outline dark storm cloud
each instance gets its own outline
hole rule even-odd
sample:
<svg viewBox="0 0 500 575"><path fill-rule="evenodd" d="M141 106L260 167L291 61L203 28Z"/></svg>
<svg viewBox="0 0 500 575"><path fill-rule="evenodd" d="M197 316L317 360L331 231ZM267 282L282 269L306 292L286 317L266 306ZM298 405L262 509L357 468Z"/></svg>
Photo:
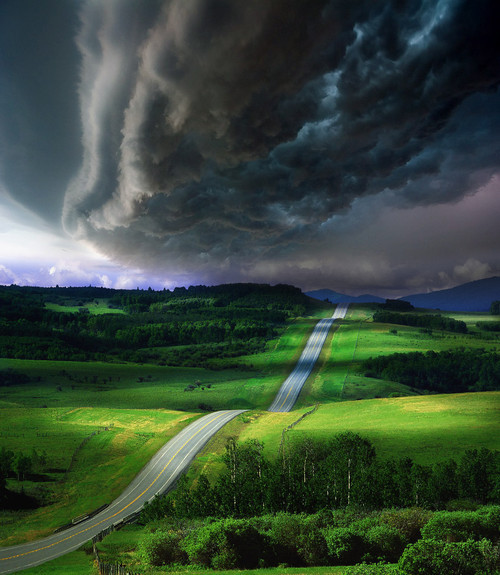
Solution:
<svg viewBox="0 0 500 575"><path fill-rule="evenodd" d="M260 0L249 2L209 0L150 2L112 0L105 2L89 1L83 6L78 44L82 57L80 99L85 153L82 168L66 193L64 216L66 228L78 237L89 239L105 253L131 264L198 274L208 280L265 276L263 259L307 265L308 251L326 245L335 215L347 213L354 201L370 196L401 207L457 201L486 182L498 168L500 125L498 3L484 0L360 2Z"/></svg>
<svg viewBox="0 0 500 575"><path fill-rule="evenodd" d="M68 180L78 167L81 151L79 141L78 106L73 94L78 83L77 51L73 41L78 22L72 3L55 0L1 0L0 9L0 178L16 199L31 206L36 211L54 223L59 223L62 206L62 199Z"/></svg>

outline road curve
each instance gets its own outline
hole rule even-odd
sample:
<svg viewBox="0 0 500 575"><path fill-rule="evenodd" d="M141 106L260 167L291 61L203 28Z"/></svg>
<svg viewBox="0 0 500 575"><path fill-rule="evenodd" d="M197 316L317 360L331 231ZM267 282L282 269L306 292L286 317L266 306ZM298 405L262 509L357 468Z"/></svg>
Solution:
<svg viewBox="0 0 500 575"><path fill-rule="evenodd" d="M268 410L271 412L289 412L295 403L304 384L311 372L315 364L323 346L331 326L336 319L341 319L345 317L349 304L341 304L337 305L334 313L331 318L320 320L316 325L294 369L287 379L282 385L277 395Z"/></svg>
<svg viewBox="0 0 500 575"><path fill-rule="evenodd" d="M161 448L119 497L104 510L95 516L64 531L33 542L9 547L0 548L0 574L7 574L41 564L76 549L110 525L119 523L130 515L138 511L157 494L167 491L190 464L194 458L213 435L228 422L245 410L216 411L197 420L184 429Z"/></svg>
<svg viewBox="0 0 500 575"><path fill-rule="evenodd" d="M226 410L212 413L201 418L189 425L162 447L129 485L122 494L105 509L93 517L64 531L36 541L15 546L0 548L0 575L11 573L32 567L44 563L78 548L107 527L119 523L140 509L157 494L166 492L186 469L212 436L227 423L246 410ZM349 304L338 304L332 318L320 320L315 327L295 368L283 384L268 411L275 412L287 412L291 410L320 353L332 324L337 319L344 318Z"/></svg>

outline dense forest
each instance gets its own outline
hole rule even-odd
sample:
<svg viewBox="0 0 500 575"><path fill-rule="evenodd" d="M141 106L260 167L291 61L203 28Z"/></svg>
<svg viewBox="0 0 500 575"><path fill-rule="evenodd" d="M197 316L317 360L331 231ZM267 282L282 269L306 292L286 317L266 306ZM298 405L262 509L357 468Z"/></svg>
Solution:
<svg viewBox="0 0 500 575"><path fill-rule="evenodd" d="M205 365L215 358L234 357L263 350L266 341L276 336L289 317L301 315L313 304L298 288L286 285L228 284L214 287L198 286L159 291L150 290L112 290L104 288L37 288L10 286L0 287L0 347L2 357L22 359L71 360L79 361L96 360L121 360L158 363L162 365ZM90 314L84 303L106 300L110 312L119 309L126 313ZM51 302L76 311L63 313L46 308Z"/></svg>
<svg viewBox="0 0 500 575"><path fill-rule="evenodd" d="M439 352L429 351L425 353L420 352L400 353L366 359L361 366L365 376L398 382L420 390L425 390L440 393L454 393L474 391L487 391L500 390L500 356L494 352L489 352L483 349L469 349L462 348Z"/></svg>

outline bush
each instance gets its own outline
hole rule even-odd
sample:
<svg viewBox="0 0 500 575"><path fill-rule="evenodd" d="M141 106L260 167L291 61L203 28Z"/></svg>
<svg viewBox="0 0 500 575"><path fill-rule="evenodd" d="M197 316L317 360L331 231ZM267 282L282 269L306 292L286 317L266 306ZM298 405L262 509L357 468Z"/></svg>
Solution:
<svg viewBox="0 0 500 575"><path fill-rule="evenodd" d="M253 569L267 563L270 553L270 544L268 538L261 534L248 520L222 519L201 527L197 530L190 533L184 540L182 545L188 556L190 562L203 567L218 569Z"/></svg>
<svg viewBox="0 0 500 575"><path fill-rule="evenodd" d="M357 565L348 567L343 571L343 575L400 575L400 572L397 566L384 563L370 564L363 563Z"/></svg>
<svg viewBox="0 0 500 575"><path fill-rule="evenodd" d="M494 547L491 541L485 539L478 542L469 540L465 542L449 543L433 540L421 540L414 544L407 546L398 564L400 571L405 575L498 575L498 570L500 566L498 547Z"/></svg>
<svg viewBox="0 0 500 575"><path fill-rule="evenodd" d="M368 530L366 534L370 549L370 553L373 559L379 561L386 561L392 563L396 562L401 556L408 541L404 537L395 527L391 527L387 525L379 525Z"/></svg>
<svg viewBox="0 0 500 575"><path fill-rule="evenodd" d="M303 519L297 543L297 548L298 554L302 562L307 566L319 566L328 564L328 550L325 538L322 532L322 518L318 515L308 515Z"/></svg>
<svg viewBox="0 0 500 575"><path fill-rule="evenodd" d="M299 544L303 530L303 526L306 516L302 513L297 515L280 512L275 517L271 517L270 523L266 531L271 543L276 564L286 564L296 566L303 566L306 564L299 551Z"/></svg>
<svg viewBox="0 0 500 575"><path fill-rule="evenodd" d="M368 543L365 538L358 533L353 527L337 527L335 528L326 528L323 533L326 541L331 565L352 565L363 560L368 550Z"/></svg>
<svg viewBox="0 0 500 575"><path fill-rule="evenodd" d="M454 542L472 540L479 540L485 538L495 541L498 539L500 532L500 507L496 507L483 508L479 511L436 512L422 530L422 535L424 539L433 539L448 542Z"/></svg>
<svg viewBox="0 0 500 575"><path fill-rule="evenodd" d="M419 508L408 508L404 509L397 509L382 511L380 518L381 522L397 529L402 534L406 541L411 542L416 542L421 536L421 530L431 518L432 514L430 511Z"/></svg>
<svg viewBox="0 0 500 575"><path fill-rule="evenodd" d="M168 565L173 563L180 564L185 564L187 561L187 555L180 546L182 535L179 531L158 529L157 530L146 533L140 541L138 547L138 553L145 565L154 566Z"/></svg>

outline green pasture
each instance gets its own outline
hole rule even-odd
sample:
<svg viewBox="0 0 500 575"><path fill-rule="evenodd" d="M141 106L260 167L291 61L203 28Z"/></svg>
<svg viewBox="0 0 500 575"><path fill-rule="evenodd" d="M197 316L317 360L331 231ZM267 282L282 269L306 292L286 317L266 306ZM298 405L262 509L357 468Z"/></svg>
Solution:
<svg viewBox="0 0 500 575"><path fill-rule="evenodd" d="M76 313L82 310L86 310L94 315L99 315L112 313L115 314L125 314L124 310L116 308L109 308L107 299L97 299L97 300L81 302L81 305L72 302L66 305L48 302L45 303L45 308L52 311L67 313Z"/></svg>
<svg viewBox="0 0 500 575"><path fill-rule="evenodd" d="M259 378L255 371L232 369L217 371L199 368L167 367L144 364L116 364L100 362L68 362L0 359L0 370L10 367L29 376L31 381L25 384L0 388L0 400L28 407L41 407L100 406L121 408L164 409L175 409L197 410L200 403L210 404L214 410L230 407L241 394L245 396L247 388L251 388L254 380ZM203 384L192 391L184 391L186 387L199 381ZM243 396L241 407L248 407L247 399Z"/></svg>
<svg viewBox="0 0 500 575"><path fill-rule="evenodd" d="M338 321L329 335L319 360L301 395L294 411L282 415L265 412L281 384L293 368L317 320L330 314L324 307L318 308L313 317L298 318L289 324L280 337L267 343L266 352L237 359L247 367L216 370L135 364L66 362L0 359L0 369L12 368L30 376L30 383L0 388L0 444L12 449L30 452L33 447L47 452L50 463L46 481L22 482L26 493L41 497L48 504L35 511L0 512L0 538L3 545L41 536L59 525L110 500L119 493L157 449L201 411L200 404L213 410L242 408L254 410L235 418L212 439L189 473L195 477L202 470L209 474L217 473L227 437L262 440L269 455L277 452L284 428L296 421L316 403L320 407L286 434L292 439L307 434L321 439L349 430L371 439L382 458L410 457L419 463L428 463L459 456L467 449L479 448L500 449L500 392L446 395L426 395L401 384L364 377L360 362L371 356L413 351L442 350L464 346L500 350L500 341L495 334L481 333L474 325L479 321L489 321L492 316L485 314L444 314L466 322L472 333L464 335L438 331L429 333L419 328L372 322L373 305L351 306L345 319ZM80 552L84 562L74 553L60 559L61 572L80 574L83 564L89 566L89 557ZM342 573L331 568L281 571L288 573ZM53 562L25 573L55 573ZM94 431L99 431L80 449L80 443ZM98 469L99 473L88 476L87 468ZM262 575L279 571L270 569L258 571ZM189 384L196 387L191 391L184 391ZM11 480L11 488L21 487Z"/></svg>
<svg viewBox="0 0 500 575"><path fill-rule="evenodd" d="M378 454L383 458L409 457L422 464L427 464L451 458L457 458L466 450L479 448L500 449L500 392L479 392L473 393L389 398L323 404L313 413L305 418L288 433L290 439L306 434L317 439L324 439L346 431L351 431L369 439L375 446ZM302 409L284 414L277 414L264 412L257 414L239 429L238 437L241 441L257 439L263 442L268 454L276 453L281 440L283 430L310 409Z"/></svg>
<svg viewBox="0 0 500 575"><path fill-rule="evenodd" d="M13 479L8 479L8 489L21 490L44 501L44 506L33 510L0 512L0 540L2 545L8 545L46 535L78 515L90 512L117 497L161 446L195 418L197 414L158 410L147 410L92 408L55 408L45 409L23 408L3 408L0 412L0 437L1 445L16 452L30 453L33 448L47 454L46 471L34 481L25 481L20 484Z"/></svg>

